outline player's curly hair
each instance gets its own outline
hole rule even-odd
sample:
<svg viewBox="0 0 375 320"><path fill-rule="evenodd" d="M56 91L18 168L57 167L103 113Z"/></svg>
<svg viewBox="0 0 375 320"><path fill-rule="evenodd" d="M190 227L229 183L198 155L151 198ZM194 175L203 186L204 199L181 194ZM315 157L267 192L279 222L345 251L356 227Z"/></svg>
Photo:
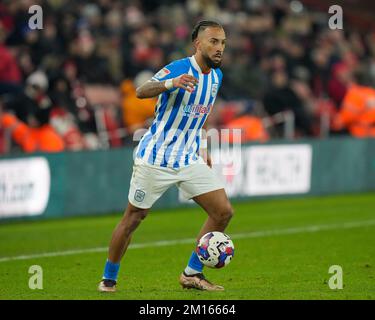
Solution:
<svg viewBox="0 0 375 320"><path fill-rule="evenodd" d="M204 30L208 27L214 27L223 28L221 24L215 21L211 20L203 20L199 22L194 26L191 36L192 42L198 37L199 32Z"/></svg>

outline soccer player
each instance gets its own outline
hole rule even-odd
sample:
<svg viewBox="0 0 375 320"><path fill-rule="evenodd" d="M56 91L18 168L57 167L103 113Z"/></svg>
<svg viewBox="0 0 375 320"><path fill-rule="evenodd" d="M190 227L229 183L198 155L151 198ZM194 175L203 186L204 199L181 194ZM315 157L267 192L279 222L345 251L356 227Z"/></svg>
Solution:
<svg viewBox="0 0 375 320"><path fill-rule="evenodd" d="M192 40L195 50L193 56L174 61L155 74L152 79L137 88L137 97L142 99L158 96L154 121L139 143L136 153L128 198L129 202L123 218L114 230L104 271L103 278L98 287L99 291L108 292L115 292L120 262L131 240L131 236L157 199L172 185L176 185L187 199L192 199L206 211L208 216L197 237L198 241L205 234L211 231L224 231L233 215L233 210L220 179L216 176L212 168L211 158L207 152L204 160L200 153L202 134L202 129L215 101L222 79L220 67L225 46L226 36L223 28L219 23L212 21L201 21L192 30ZM224 290L223 287L209 282L202 273L203 266L194 250L186 267L180 276L179 281L183 288L192 288L211 291Z"/></svg>

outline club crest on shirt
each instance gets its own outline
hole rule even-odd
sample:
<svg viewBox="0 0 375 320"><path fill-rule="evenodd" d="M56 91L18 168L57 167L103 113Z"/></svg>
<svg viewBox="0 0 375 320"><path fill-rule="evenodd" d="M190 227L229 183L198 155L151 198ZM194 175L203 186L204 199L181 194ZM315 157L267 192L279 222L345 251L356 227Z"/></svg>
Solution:
<svg viewBox="0 0 375 320"><path fill-rule="evenodd" d="M145 196L145 192L139 189L138 188L135 192L134 199L138 202L142 202L144 200Z"/></svg>
<svg viewBox="0 0 375 320"><path fill-rule="evenodd" d="M169 70L166 68L162 68L162 69L158 71L155 75L155 78L161 79L168 75L169 73L170 75L170 70Z"/></svg>
<svg viewBox="0 0 375 320"><path fill-rule="evenodd" d="M217 95L218 89L218 85L219 84L216 83L212 84L211 95L213 97Z"/></svg>

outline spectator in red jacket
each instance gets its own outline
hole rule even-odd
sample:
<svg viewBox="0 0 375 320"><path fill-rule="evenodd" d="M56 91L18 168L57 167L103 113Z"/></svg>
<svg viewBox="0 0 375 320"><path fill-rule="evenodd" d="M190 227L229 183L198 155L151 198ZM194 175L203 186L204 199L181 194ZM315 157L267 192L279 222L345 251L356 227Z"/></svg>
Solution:
<svg viewBox="0 0 375 320"><path fill-rule="evenodd" d="M328 91L329 95L335 104L337 109L338 109L342 102L344 98L347 91L348 86L351 80L351 71L349 67L345 63L341 62L334 65L332 71L332 76L329 81L328 86Z"/></svg>
<svg viewBox="0 0 375 320"><path fill-rule="evenodd" d="M13 56L8 48L4 45L5 35L5 29L0 21L0 84L3 83L19 84L21 81L21 74L15 58Z"/></svg>
<svg viewBox="0 0 375 320"><path fill-rule="evenodd" d="M6 36L6 31L0 19L0 95L5 94L12 94L16 95L22 91L22 76L18 65L16 60L9 49L4 44Z"/></svg>

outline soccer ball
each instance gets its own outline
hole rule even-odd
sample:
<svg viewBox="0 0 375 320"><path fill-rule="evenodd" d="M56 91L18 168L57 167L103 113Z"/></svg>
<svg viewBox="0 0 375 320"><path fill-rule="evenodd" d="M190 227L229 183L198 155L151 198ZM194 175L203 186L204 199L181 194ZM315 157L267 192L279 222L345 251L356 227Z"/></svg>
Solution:
<svg viewBox="0 0 375 320"><path fill-rule="evenodd" d="M232 241L229 236L221 232L213 231L215 232L210 232L202 236L202 238L200 239L196 248L196 252L200 261L206 266L212 268L221 268L229 264L234 254L234 246Z"/></svg>

